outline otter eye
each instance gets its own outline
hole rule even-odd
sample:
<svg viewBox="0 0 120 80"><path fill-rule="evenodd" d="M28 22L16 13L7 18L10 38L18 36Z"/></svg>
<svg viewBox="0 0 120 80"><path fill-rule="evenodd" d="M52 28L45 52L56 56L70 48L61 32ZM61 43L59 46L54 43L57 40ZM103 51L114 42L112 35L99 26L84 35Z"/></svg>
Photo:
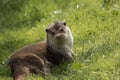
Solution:
<svg viewBox="0 0 120 80"><path fill-rule="evenodd" d="M56 33L52 31L51 34L54 35Z"/></svg>
<svg viewBox="0 0 120 80"><path fill-rule="evenodd" d="M46 29L46 33L47 32L50 30Z"/></svg>

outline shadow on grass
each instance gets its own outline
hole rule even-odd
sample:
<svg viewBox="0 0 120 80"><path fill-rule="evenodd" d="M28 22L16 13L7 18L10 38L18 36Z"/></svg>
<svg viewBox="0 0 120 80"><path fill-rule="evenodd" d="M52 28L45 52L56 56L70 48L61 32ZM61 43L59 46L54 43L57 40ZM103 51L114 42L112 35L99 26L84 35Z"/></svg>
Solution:
<svg viewBox="0 0 120 80"><path fill-rule="evenodd" d="M32 3L32 0L0 0L0 27L3 28L11 29L14 28L20 28L24 26L31 27L34 25L35 25L36 20L37 21L40 21L41 19L45 17L45 16L42 11L43 10L39 11L38 12L39 7L38 4L34 3L37 1L33 1ZM38 2L41 2L41 0L38 0Z"/></svg>
<svg viewBox="0 0 120 80"><path fill-rule="evenodd" d="M23 44L24 40L15 40L9 39L11 40L6 40L0 43L0 76L4 76L9 77L10 75L10 70L8 64L8 57L16 50L23 46L24 44L24 42ZM18 47L18 45L19 45L19 46Z"/></svg>
<svg viewBox="0 0 120 80"><path fill-rule="evenodd" d="M0 65L0 76L6 77L10 77L11 75L9 74L11 74L9 66L7 64L7 58L6 61L2 61L2 63Z"/></svg>
<svg viewBox="0 0 120 80"><path fill-rule="evenodd" d="M54 10L59 10L59 9L61 10L67 8L69 8L69 6L66 6L68 2L69 1L53 0L49 1L49 0L48 1L42 0L0 0L0 27L5 28L20 28L24 26L31 27L33 27L34 26L36 22L40 22L44 19L50 18L53 13ZM73 1L71 0L70 0L69 3Z"/></svg>
<svg viewBox="0 0 120 80"><path fill-rule="evenodd" d="M22 47L23 45L24 47L24 39L20 40L15 40L9 39L11 40L7 40L0 43L0 63L4 60L11 54L16 50Z"/></svg>
<svg viewBox="0 0 120 80"><path fill-rule="evenodd" d="M25 5L27 4L28 0L0 0L0 26L6 28L7 28L16 24L16 21L20 20L18 19L19 20L15 19L16 17L15 16L19 14L24 6ZM18 25L20 25L19 23Z"/></svg>

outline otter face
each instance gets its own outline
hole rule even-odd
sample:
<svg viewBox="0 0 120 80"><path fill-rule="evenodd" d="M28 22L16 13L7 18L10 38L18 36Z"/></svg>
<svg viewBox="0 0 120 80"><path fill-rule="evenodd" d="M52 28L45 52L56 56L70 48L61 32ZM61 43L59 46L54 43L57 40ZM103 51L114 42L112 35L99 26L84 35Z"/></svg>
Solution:
<svg viewBox="0 0 120 80"><path fill-rule="evenodd" d="M47 35L47 46L50 46L48 47L54 51L52 52L59 54L64 55L67 59L68 60L72 61L73 60L72 56L73 52L72 50L73 42L73 37L71 32L69 28L69 27L66 26L66 22L56 22L51 25L46 29Z"/></svg>
<svg viewBox="0 0 120 80"><path fill-rule="evenodd" d="M55 23L49 26L47 30L46 28L47 36L50 43L52 40L52 44L53 42L56 43L57 45L60 44L64 44L66 41L67 36L66 35L67 32L66 29L67 31L66 22L55 22Z"/></svg>

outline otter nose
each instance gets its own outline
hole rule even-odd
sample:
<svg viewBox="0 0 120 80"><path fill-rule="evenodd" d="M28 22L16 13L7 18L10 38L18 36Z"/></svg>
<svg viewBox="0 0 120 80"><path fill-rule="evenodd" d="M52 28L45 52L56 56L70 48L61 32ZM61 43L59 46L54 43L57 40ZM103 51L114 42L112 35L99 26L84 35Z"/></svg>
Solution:
<svg viewBox="0 0 120 80"><path fill-rule="evenodd" d="M64 39L65 38L64 35L57 35L56 38L59 39Z"/></svg>
<svg viewBox="0 0 120 80"><path fill-rule="evenodd" d="M59 35L55 37L58 39L60 39L62 37Z"/></svg>

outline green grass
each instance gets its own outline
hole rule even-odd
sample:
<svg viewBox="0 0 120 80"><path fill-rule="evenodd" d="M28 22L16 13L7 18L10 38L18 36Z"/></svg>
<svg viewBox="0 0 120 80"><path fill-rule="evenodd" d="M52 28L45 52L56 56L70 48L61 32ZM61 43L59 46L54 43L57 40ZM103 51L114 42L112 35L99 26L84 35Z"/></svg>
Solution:
<svg viewBox="0 0 120 80"><path fill-rule="evenodd" d="M58 20L62 21L66 21L72 32L74 37L74 45L73 50L75 54L75 58L74 63L73 63L69 66L66 67L63 65L57 68L53 68L50 75L45 77L42 77L38 75L33 75L31 74L26 77L26 80L80 80L120 80L120 5L120 1L118 0L65 0L0 0L0 80L11 80L9 67L7 65L7 60L10 54L16 50L26 45L40 41L45 40L46 38L45 30L49 24L53 22Z"/></svg>

